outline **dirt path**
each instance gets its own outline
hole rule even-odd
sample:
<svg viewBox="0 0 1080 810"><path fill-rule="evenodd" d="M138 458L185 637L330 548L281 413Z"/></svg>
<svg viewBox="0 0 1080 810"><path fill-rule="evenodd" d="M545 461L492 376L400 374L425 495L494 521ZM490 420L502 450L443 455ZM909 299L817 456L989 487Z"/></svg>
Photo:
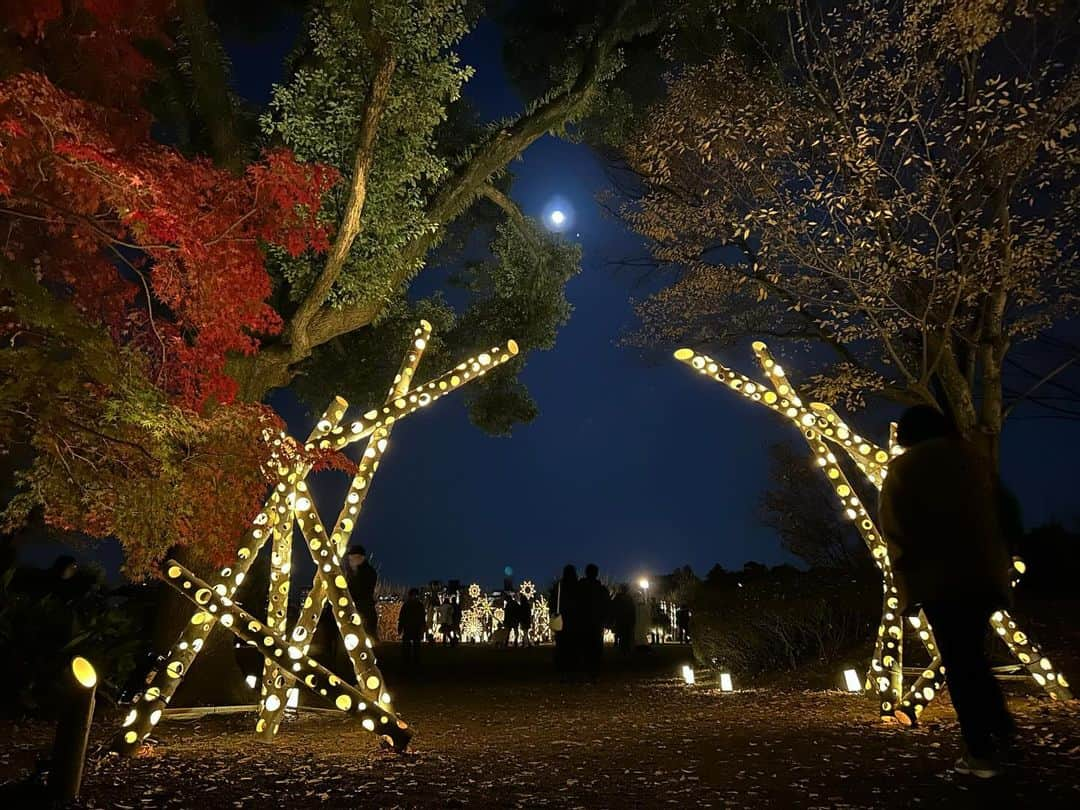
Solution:
<svg viewBox="0 0 1080 810"><path fill-rule="evenodd" d="M998 780L980 782L953 775L948 768L955 756L956 726L946 699L933 705L922 728L912 731L880 724L866 699L837 692L786 692L759 690L727 694L666 679L638 677L587 688L532 681L485 686L470 680L401 689L398 702L418 731L414 752L404 757L383 753L357 725L326 715L304 714L283 727L278 745L261 746L250 733L250 717L210 718L195 722L163 724L153 754L131 761L96 757L83 787L86 808L190 807L642 807L753 807L804 808L980 807L1033 808L1080 807L1080 705L1053 705L1043 698L1023 697L1013 699L1029 761ZM37 735L30 730L20 738L29 752Z"/></svg>

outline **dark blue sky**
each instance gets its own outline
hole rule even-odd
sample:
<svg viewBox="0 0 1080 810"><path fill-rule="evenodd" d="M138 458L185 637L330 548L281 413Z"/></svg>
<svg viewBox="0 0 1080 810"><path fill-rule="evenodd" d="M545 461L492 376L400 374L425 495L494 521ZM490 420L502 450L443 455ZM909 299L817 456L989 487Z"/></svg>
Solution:
<svg viewBox="0 0 1080 810"><path fill-rule="evenodd" d="M553 351L531 355L523 377L541 408L537 421L516 428L511 439L490 437L470 426L460 397L450 397L398 426L354 536L370 549L385 578L405 585L452 577L497 585L507 564L517 576L547 581L567 562L595 562L616 578L664 572L688 563L702 575L716 561L730 568L752 559L774 564L786 559L773 534L758 523L755 504L766 483L766 446L776 440L800 440L796 432L760 406L753 406L669 359L652 366L615 342L632 320L633 280L606 267L605 261L642 253L641 242L603 212L594 199L608 182L590 148L547 137L535 143L515 165L512 195L527 214L541 216L557 197L575 213L567 237L579 235L584 252L582 273L567 286L574 313ZM1080 449L1080 423L1034 420L1009 423L1003 441L1003 475L1021 498L1028 524L1078 515L1073 460ZM518 112L522 104L503 76L498 28L486 21L462 44L461 57L478 69L466 92L486 121ZM294 19L279 32L254 42L229 42L238 90L257 104L265 102L296 34ZM313 421L287 391L272 399L297 435L306 435ZM323 515L336 514L340 504L334 481L323 480L319 487ZM724 353L724 362L757 377L749 349ZM886 428L865 414L852 420L862 431L881 438ZM798 366L786 364L797 382Z"/></svg>
<svg viewBox="0 0 1080 810"><path fill-rule="evenodd" d="M375 555L385 577L402 584L457 577L496 585L506 564L521 576L547 580L564 564L594 561L616 577L665 572L686 563L702 574L715 562L735 568L750 558L773 564L787 559L772 532L759 525L755 503L766 482L765 449L770 442L800 437L779 419L670 361L651 366L615 341L632 319L633 280L604 266L606 260L642 253L642 242L604 212L594 199L607 183L602 167L588 147L547 136L534 144L514 166L513 197L527 214L541 217L558 197L575 211L568 238L579 234L584 251L582 273L567 286L574 313L553 351L531 355L523 377L540 407L540 416L507 439L488 437L470 425L460 398L449 398L397 426L356 535ZM1030 523L1075 513L1074 485L1057 473L1080 447L1080 425L1056 422L1016 422L1006 433L1003 450L1005 475L1021 497ZM462 45L461 56L478 71L465 90L485 120L494 120L521 110L521 102L502 74L498 28L485 20ZM749 349L724 356L727 363L757 377ZM852 420L868 433L881 435L886 426L868 424L865 417ZM291 426L298 435L310 429L309 418ZM339 507L327 498L326 513Z"/></svg>

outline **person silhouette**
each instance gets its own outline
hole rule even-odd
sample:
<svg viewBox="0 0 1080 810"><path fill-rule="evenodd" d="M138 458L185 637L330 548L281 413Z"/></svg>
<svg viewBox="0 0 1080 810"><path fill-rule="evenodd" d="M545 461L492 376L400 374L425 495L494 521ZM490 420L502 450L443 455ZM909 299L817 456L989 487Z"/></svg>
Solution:
<svg viewBox="0 0 1080 810"><path fill-rule="evenodd" d="M952 700L960 723L963 748L954 768L959 772L986 778L996 775L1002 756L1014 742L1014 724L986 655L984 641L991 613L1010 604L1009 572L1010 560L1003 524L1002 488L989 458L974 445L960 436L945 415L930 406L916 406L904 412L898 423L897 442L906 452L892 460L880 494L879 517L889 554L902 612L910 614L921 608L933 629Z"/></svg>

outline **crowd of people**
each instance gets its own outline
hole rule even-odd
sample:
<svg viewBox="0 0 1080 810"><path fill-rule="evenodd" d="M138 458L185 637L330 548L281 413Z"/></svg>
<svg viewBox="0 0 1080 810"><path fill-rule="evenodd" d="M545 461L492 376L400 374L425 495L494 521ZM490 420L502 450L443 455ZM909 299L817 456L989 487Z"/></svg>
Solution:
<svg viewBox="0 0 1080 810"><path fill-rule="evenodd" d="M647 648L650 643L660 643L663 639L657 636L666 617L657 614L659 603L648 599L643 590L633 594L628 584L620 584L613 596L600 580L598 565L590 563L585 568L583 577L579 578L576 567L568 563L551 593L552 627L555 645L555 666L563 680L587 680L594 683L598 678L602 659L605 631L612 631L615 649L622 655ZM676 611L672 637L679 643L689 642L690 612L685 606Z"/></svg>
<svg viewBox="0 0 1080 810"><path fill-rule="evenodd" d="M664 640L661 628L668 627L670 639L684 644L689 641L690 612L684 605L670 617L664 614L658 601L649 599L641 589L634 591L625 583L618 586L613 595L600 580L598 566L589 563L580 579L574 565L567 565L549 595L550 626L543 635L554 639L554 666L564 680L597 680L600 668L606 631L613 634L615 649L624 656ZM422 594L419 588L410 588L397 616L397 634L401 641L403 662L409 671L419 668L421 646L426 642L455 646L464 640L463 624L464 611L460 589ZM485 639L496 646L525 647L535 644L533 598L521 591L515 592L508 581L497 600L498 610ZM349 592L370 635L378 641L379 625L376 604L377 574L361 545L352 545L345 558ZM334 632L322 636L333 638Z"/></svg>

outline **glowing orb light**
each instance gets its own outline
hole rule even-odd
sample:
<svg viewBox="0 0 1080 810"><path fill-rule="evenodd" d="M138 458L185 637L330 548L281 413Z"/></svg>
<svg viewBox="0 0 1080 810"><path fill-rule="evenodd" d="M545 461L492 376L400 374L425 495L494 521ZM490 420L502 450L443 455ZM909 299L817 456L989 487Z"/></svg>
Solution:
<svg viewBox="0 0 1080 810"><path fill-rule="evenodd" d="M551 223L556 226L560 226L564 224L566 220L566 215L562 210L556 209L550 215Z"/></svg>

